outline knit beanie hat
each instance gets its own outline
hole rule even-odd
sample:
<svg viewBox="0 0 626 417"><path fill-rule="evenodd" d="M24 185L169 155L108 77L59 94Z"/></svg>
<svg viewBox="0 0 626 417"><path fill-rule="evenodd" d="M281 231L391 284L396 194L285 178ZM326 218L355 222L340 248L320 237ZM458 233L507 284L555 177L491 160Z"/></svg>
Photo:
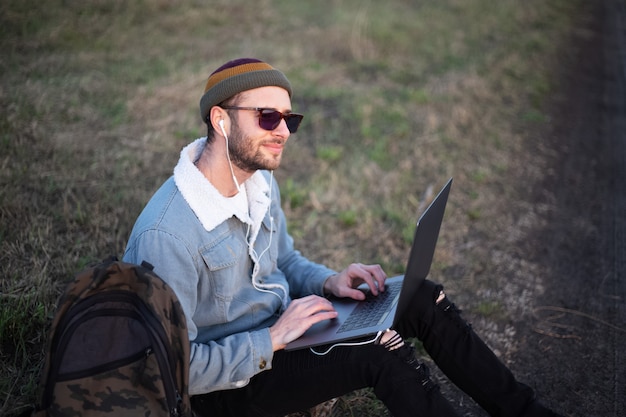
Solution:
<svg viewBox="0 0 626 417"><path fill-rule="evenodd" d="M284 88L288 93L291 98L292 92L291 85L286 77L283 73L264 62L253 58L239 58L226 63L212 73L209 77L202 97L200 101L200 113L203 121L205 122L211 108L221 103L227 99L243 91L266 86L276 86Z"/></svg>

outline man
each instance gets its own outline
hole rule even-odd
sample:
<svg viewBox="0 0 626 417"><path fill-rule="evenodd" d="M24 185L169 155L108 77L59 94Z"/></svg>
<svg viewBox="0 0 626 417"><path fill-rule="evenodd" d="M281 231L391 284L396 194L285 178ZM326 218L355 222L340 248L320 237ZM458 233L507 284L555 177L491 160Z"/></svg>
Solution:
<svg viewBox="0 0 626 417"><path fill-rule="evenodd" d="M415 360L412 349L398 337L418 337L440 368L493 416L545 416L556 415L538 403L531 388L520 383L475 334L437 284L427 281L421 287L419 298L397 328L370 344L335 348L325 355L316 355L307 349L287 352L283 348L317 322L337 317L325 294L362 299L365 295L355 287L365 282L375 295L384 288L386 275L379 265L352 264L340 273L310 261L294 249L279 202L280 193L271 173L280 166L282 153L291 133L295 133L303 117L291 111L291 85L283 73L259 60L247 58L227 62L210 75L200 103L201 116L208 126L207 138L200 138L183 149L173 174L154 195L137 220L130 237L124 259L136 263L146 260L155 266L155 271L172 286L179 298L187 318L191 348L189 387L195 412L204 416L282 416L364 387L370 387L395 416L453 416L457 414L429 378L427 368Z"/></svg>

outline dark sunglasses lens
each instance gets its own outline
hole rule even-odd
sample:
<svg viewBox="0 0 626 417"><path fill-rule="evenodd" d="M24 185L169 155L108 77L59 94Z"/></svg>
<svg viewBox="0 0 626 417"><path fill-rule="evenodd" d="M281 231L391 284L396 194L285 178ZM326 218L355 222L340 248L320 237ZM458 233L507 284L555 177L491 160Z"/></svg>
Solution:
<svg viewBox="0 0 626 417"><path fill-rule="evenodd" d="M263 129L270 131L275 129L280 123L282 114L280 112L272 110L262 110L260 113L259 122L259 126Z"/></svg>
<svg viewBox="0 0 626 417"><path fill-rule="evenodd" d="M285 116L285 120L289 131L294 134L297 130L303 118L303 115L297 114L290 114Z"/></svg>
<svg viewBox="0 0 626 417"><path fill-rule="evenodd" d="M287 114L283 115L281 112L273 110L262 110L260 113L259 122L259 126L263 129L270 131L276 129L280 123L281 119L284 118L286 122L288 129L292 134L296 132L303 117L302 115L296 114Z"/></svg>

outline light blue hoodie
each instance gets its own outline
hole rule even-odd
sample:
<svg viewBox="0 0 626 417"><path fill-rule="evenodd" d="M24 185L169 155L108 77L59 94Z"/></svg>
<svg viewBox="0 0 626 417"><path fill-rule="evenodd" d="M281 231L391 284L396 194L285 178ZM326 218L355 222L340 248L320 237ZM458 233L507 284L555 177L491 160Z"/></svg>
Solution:
<svg viewBox="0 0 626 417"><path fill-rule="evenodd" d="M293 240L287 231L285 217L280 205L279 189L268 172L257 172L242 185L240 194L232 198L223 197L193 164L202 151L206 138L200 138L183 149L174 173L152 197L137 220L131 234L124 257L127 262L140 263L144 260L154 265L154 271L174 289L185 312L191 344L190 377L189 386L191 395L245 386L256 373L271 369L273 354L269 328L292 299L311 294L323 295L323 283L334 271L306 259L293 246Z"/></svg>

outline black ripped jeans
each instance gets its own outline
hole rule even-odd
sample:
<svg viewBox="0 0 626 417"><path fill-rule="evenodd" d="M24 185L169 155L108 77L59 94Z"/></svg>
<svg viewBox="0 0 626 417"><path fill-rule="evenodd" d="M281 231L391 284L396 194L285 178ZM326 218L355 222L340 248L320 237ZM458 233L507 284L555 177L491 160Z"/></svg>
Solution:
<svg viewBox="0 0 626 417"><path fill-rule="evenodd" d="M214 392L192 397L193 410L200 416L283 416L289 413L307 409L325 401L364 387L372 387L376 396L385 404L394 416L459 416L441 393L438 387L429 379L427 368L422 364L408 363L407 349L388 350L380 344L368 344L363 346L337 347L324 356L315 355L307 349L289 352L283 351L276 352L271 370L255 375L247 386L239 389ZM455 306L446 297L436 305L435 301L443 287L426 280L420 290L418 298L396 329L404 338L417 337L438 366L452 382L467 393L492 416L548 416L552 414L534 401L534 393L529 387L516 381L513 375L481 340L461 317Z"/></svg>

